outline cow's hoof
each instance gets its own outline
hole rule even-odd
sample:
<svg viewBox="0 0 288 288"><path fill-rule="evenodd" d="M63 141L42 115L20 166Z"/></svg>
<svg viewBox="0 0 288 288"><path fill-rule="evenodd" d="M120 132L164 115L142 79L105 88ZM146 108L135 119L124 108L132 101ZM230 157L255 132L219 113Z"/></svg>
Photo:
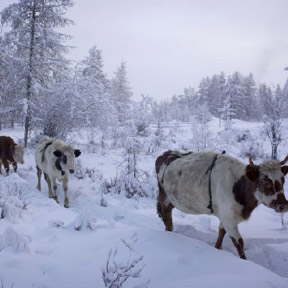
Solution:
<svg viewBox="0 0 288 288"><path fill-rule="evenodd" d="M59 204L59 201L57 196L55 197L54 195L53 199Z"/></svg>
<svg viewBox="0 0 288 288"><path fill-rule="evenodd" d="M65 209L66 208L69 208L71 206L68 204L64 204Z"/></svg>

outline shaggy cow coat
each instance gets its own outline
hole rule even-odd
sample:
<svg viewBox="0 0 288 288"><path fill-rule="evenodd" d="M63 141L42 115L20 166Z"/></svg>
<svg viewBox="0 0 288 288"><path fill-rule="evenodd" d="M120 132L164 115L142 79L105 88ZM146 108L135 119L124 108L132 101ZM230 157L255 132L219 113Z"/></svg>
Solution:
<svg viewBox="0 0 288 288"><path fill-rule="evenodd" d="M69 208L68 189L68 182L70 173L74 173L75 167L75 157L77 157L81 154L80 150L75 150L73 147L58 139L47 137L49 136L43 136L36 145L35 156L36 165L37 169L38 183L37 187L40 192L41 190L41 182L42 170L44 173L44 177L47 183L49 191L49 197L54 198L57 203L59 203L57 195L57 184L56 180L62 181L62 185L65 196L64 203L64 207Z"/></svg>
<svg viewBox="0 0 288 288"><path fill-rule="evenodd" d="M15 173L16 172L18 167L17 164L18 163L24 164L24 153L25 149L24 146L18 145L17 145L11 137L5 136L0 136L0 174L2 174L2 162L6 170L6 175L9 175L9 171L10 171L9 167L9 163L12 163L13 168Z"/></svg>
<svg viewBox="0 0 288 288"><path fill-rule="evenodd" d="M284 195L283 186L288 167L284 165L288 158L281 162L275 161L269 161L259 165L255 165L250 158L250 164L246 165L236 159L224 154L218 154L211 152L190 153L185 155L175 151L166 152L156 160L156 170L159 189L158 202L158 215L162 217L166 230L173 231L172 216L172 209L175 207L186 213L195 214L212 214L220 218L219 235L215 247L220 249L226 230L233 242L241 258L246 259L244 251L244 243L238 229L238 224L243 221L249 218L253 210L261 203L272 208L277 212L284 212L288 211L288 203Z"/></svg>

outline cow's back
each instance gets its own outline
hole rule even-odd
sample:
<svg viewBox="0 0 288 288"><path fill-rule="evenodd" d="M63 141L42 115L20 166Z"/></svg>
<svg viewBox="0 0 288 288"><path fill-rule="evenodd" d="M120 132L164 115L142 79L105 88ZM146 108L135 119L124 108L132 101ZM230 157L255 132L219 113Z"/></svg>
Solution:
<svg viewBox="0 0 288 288"><path fill-rule="evenodd" d="M173 160L168 166L162 165L157 175L159 184L162 186L169 201L177 208L186 213L199 214L210 214L211 210L208 207L210 199L210 193L211 191L214 212L215 216L218 212L218 208L221 203L227 203L228 206L233 204L233 198L234 196L232 192L233 186L245 172L245 165L239 161L225 154L217 154L213 152L198 152ZM211 180L211 187L209 183Z"/></svg>
<svg viewBox="0 0 288 288"><path fill-rule="evenodd" d="M210 211L207 207L209 203L209 179L211 170L209 168L218 154L211 152L205 152L201 153L193 153L183 157L176 159L167 166L162 165L158 174L158 182L164 189L166 195L170 202L177 208L183 211L183 212L195 214L209 213Z"/></svg>
<svg viewBox="0 0 288 288"><path fill-rule="evenodd" d="M38 142L35 149L35 158L36 164L39 168L45 172L47 170L48 162L48 156L47 154L49 146L51 146L54 139L47 136L43 136Z"/></svg>

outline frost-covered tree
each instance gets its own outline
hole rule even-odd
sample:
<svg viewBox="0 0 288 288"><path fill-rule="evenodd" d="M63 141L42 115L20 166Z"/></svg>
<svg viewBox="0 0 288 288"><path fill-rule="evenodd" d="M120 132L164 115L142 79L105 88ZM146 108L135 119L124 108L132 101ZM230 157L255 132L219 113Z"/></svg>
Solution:
<svg viewBox="0 0 288 288"><path fill-rule="evenodd" d="M209 144L210 130L209 132L208 122L211 118L211 116L207 103L202 104L204 105L199 106L197 113L192 119L191 121L191 125L193 138L193 145L192 149L194 150L194 149L198 151L204 150L208 148Z"/></svg>
<svg viewBox="0 0 288 288"><path fill-rule="evenodd" d="M128 110L129 110L129 106L131 102L132 93L130 88L126 69L126 63L122 62L115 73L114 76L111 81L111 96L117 111L119 122L123 124L124 123L126 122L127 118L126 118Z"/></svg>
<svg viewBox="0 0 288 288"><path fill-rule="evenodd" d="M103 63L102 52L95 46L89 50L89 55L84 60L80 62L76 69L76 81L77 87L80 97L77 105L78 109L82 111L81 115L82 121L86 126L91 128L93 132L95 130L101 131L103 143L105 134L106 136L108 127L117 123L116 111L111 98L111 93L110 84L103 70Z"/></svg>
<svg viewBox="0 0 288 288"><path fill-rule="evenodd" d="M257 119L258 110L257 103L256 93L257 89L256 90L256 85L253 74L251 72L248 77L244 77L243 82L244 93L243 106L242 108L244 113L244 117L243 120L245 120L249 121Z"/></svg>
<svg viewBox="0 0 288 288"><path fill-rule="evenodd" d="M210 91L211 79L208 77L202 79L199 85L198 94L197 104L199 105L203 105L205 103L209 102L210 98Z"/></svg>
<svg viewBox="0 0 288 288"><path fill-rule="evenodd" d="M234 109L234 115L230 115L234 118L240 119L244 119L245 117L245 109L246 103L245 105L246 100L244 87L243 84L243 77L239 72L235 72L232 76L228 77L225 93L225 99L230 99L230 104L232 109Z"/></svg>
<svg viewBox="0 0 288 288"><path fill-rule="evenodd" d="M151 97L142 95L141 100L142 101L135 102L132 104L132 108L129 114L130 121L130 125L135 127L135 129L136 135L143 136L148 136L149 132L149 125L151 124L152 120L152 111L153 101Z"/></svg>
<svg viewBox="0 0 288 288"><path fill-rule="evenodd" d="M223 72L219 75L215 75L212 77L210 86L209 91L209 101L208 103L210 112L213 116L218 117L220 116L219 112L219 108L223 106L225 86L226 82L225 76Z"/></svg>
<svg viewBox="0 0 288 288"><path fill-rule="evenodd" d="M273 97L273 93L270 87L269 87L265 84L260 84L259 87L258 92L259 106L260 106L259 108L261 112L261 115L265 115L270 109L271 104Z"/></svg>
<svg viewBox="0 0 288 288"><path fill-rule="evenodd" d="M37 111L40 102L47 97L47 92L51 92L55 86L55 77L59 76L58 71L63 72L63 68L67 63L63 56L68 51L68 47L62 44L69 37L54 30L61 27L74 23L63 16L67 9L73 6L72 0L19 0L18 3L12 4L3 10L1 14L1 23L11 27L11 30L5 33L4 37L10 49L11 61L9 67L9 71L15 78L13 90L18 99L22 99L23 111L25 115L25 121L24 144L27 145L28 137L34 115Z"/></svg>
<svg viewBox="0 0 288 288"><path fill-rule="evenodd" d="M19 85L15 80L15 75L9 72L10 65L12 58L11 60L10 50L7 46L7 41L2 37L0 37L0 130L2 123L2 119L5 125L7 122L11 122L11 128L13 129L15 121L19 120L21 115L20 110L21 106L18 100L17 94L15 92L13 88L15 85Z"/></svg>
<svg viewBox="0 0 288 288"><path fill-rule="evenodd" d="M223 107L219 108L220 117L220 120L224 120L225 130L230 130L232 127L232 120L234 117L235 113L235 109L232 108L231 98L230 95L227 95L227 97L224 101Z"/></svg>
<svg viewBox="0 0 288 288"><path fill-rule="evenodd" d="M263 111L264 133L268 138L270 142L272 151L271 152L271 159L278 159L278 147L283 140L281 129L282 123L282 104L277 100L279 100L269 87L262 85L260 90L262 99ZM279 91L276 93L280 93Z"/></svg>

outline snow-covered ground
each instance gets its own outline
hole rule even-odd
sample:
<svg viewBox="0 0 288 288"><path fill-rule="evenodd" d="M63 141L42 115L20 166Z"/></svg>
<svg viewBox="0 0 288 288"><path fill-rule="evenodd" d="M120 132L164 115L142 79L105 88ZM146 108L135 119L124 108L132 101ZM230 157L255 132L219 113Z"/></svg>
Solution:
<svg viewBox="0 0 288 288"><path fill-rule="evenodd" d="M0 269L1 287L28 288L54 288L105 287L102 278L102 271L105 270L109 253L112 249L111 259L118 265L128 265L144 256L135 267L143 268L138 279L129 278L123 287L180 288L190 287L255 288L288 288L288 231L282 227L280 215L262 205L255 210L250 219L239 227L245 243L246 261L240 259L229 237L225 237L222 251L214 248L218 230L218 218L206 215L196 216L184 214L177 210L173 211L174 232L165 232L162 220L157 216L155 198L128 199L120 195L102 194L99 187L102 178L114 178L122 158L120 150L97 151L93 153L83 150L78 164L89 171L94 170L94 177L86 177L79 179L72 175L69 182L69 195L71 208L67 209L63 207L63 194L59 184L60 205L48 197L47 185L42 178L42 193L35 188L37 179L33 151L28 151L25 156L25 164L19 166L18 173L11 173L8 177L0 175L0 192L4 195L8 192L10 202L3 206L5 217L0 220ZM153 171L155 156L142 155L139 159L139 166ZM184 126L177 128L176 137L184 146L188 145L190 137ZM260 124L251 124L235 123L235 128L249 131L253 134L259 130ZM1 130L0 135L10 135L16 140L22 138L23 130ZM210 126L213 131L219 129L215 120ZM226 152L235 153L235 146ZM288 215L284 215L284 220L288 225ZM224 149L230 148L225 142ZM265 144L264 150L270 148Z"/></svg>

